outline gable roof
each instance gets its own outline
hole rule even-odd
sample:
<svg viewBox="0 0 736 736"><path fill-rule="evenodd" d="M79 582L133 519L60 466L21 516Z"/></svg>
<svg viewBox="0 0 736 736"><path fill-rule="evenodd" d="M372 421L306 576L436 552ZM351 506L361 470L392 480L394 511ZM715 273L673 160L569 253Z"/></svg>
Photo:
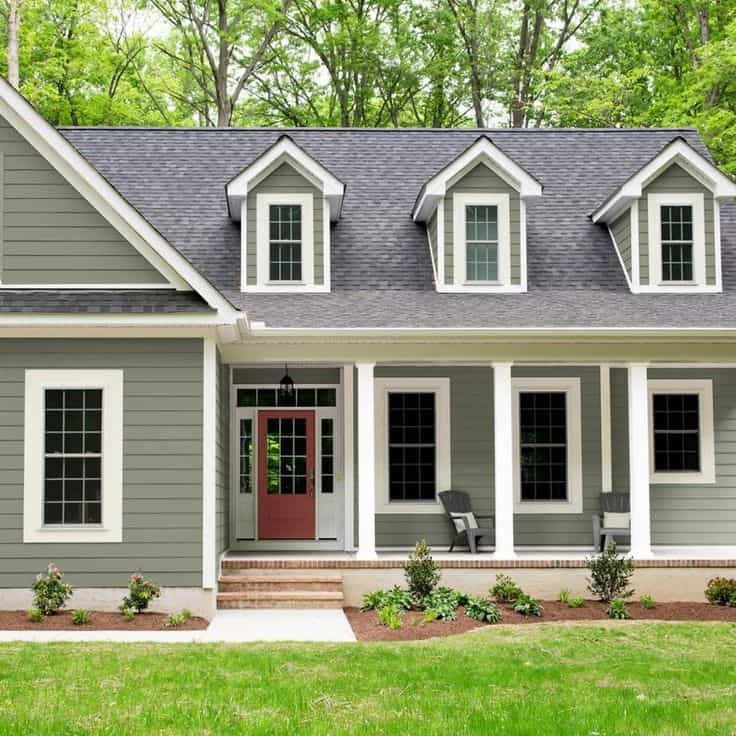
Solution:
<svg viewBox="0 0 736 736"><path fill-rule="evenodd" d="M62 133L160 233L202 272L230 301L245 310L251 322L262 321L272 327L339 328L420 327L424 328L503 327L625 327L736 326L736 205L730 201L722 202L723 294L713 295L631 295L605 226L591 222L589 214L679 135L704 159L711 160L701 139L693 129L532 130L296 129L287 132L296 144L346 185L341 218L331 229L332 293L276 295L240 293L240 226L228 216L225 184L277 142L284 131L257 129L61 128ZM484 132L492 137L495 145L544 187L544 195L527 201L528 293L500 295L451 295L435 293L424 225L411 220L416 197L423 184L467 150Z"/></svg>

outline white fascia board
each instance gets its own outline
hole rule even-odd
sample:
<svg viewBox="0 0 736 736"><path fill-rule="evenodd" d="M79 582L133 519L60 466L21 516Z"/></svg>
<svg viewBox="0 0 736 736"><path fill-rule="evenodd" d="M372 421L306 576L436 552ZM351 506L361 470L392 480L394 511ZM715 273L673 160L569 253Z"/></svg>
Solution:
<svg viewBox="0 0 736 736"><path fill-rule="evenodd" d="M591 215L593 222L611 223L617 217L636 199L640 198L644 188L668 167L674 163L679 165L704 186L712 192L713 197L717 200L721 199L736 198L736 184L709 161L681 139L677 139L667 146L660 153L620 187L621 188Z"/></svg>
<svg viewBox="0 0 736 736"><path fill-rule="evenodd" d="M9 313L0 315L0 329L7 327L42 327L46 326L71 327L81 326L122 327L217 327L227 324L233 324L236 320L224 322L221 315L214 313L206 314L188 313L170 314L110 313L90 313L80 314L58 313ZM236 313L240 318L244 318L243 313Z"/></svg>
<svg viewBox="0 0 736 736"><path fill-rule="evenodd" d="M213 307L227 314L234 314L238 311L172 246L157 231L136 209L129 204L97 170L4 79L0 77L0 112L17 131L94 207L107 219L109 223L179 290L195 290Z"/></svg>
<svg viewBox="0 0 736 736"><path fill-rule="evenodd" d="M542 196L542 185L496 146L487 138L480 138L462 154L426 183L421 197L416 205L412 216L415 221L426 221L434 210L439 200L445 196L448 183L468 166L476 161L485 163L490 169L517 191L522 199Z"/></svg>
<svg viewBox="0 0 736 736"><path fill-rule="evenodd" d="M329 205L330 213L330 220L335 221L339 218L345 186L323 166L287 137L283 137L242 172L228 183L226 189L231 217L238 222L241 215L241 203L258 178L272 166L281 160L288 161L306 178L320 188Z"/></svg>

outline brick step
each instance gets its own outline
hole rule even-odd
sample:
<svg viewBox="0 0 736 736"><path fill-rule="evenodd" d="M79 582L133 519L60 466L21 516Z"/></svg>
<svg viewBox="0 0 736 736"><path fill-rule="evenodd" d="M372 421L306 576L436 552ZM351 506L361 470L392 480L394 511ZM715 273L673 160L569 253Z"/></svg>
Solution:
<svg viewBox="0 0 736 736"><path fill-rule="evenodd" d="M293 590L283 591L261 591L222 592L217 594L217 606L221 609L270 608L342 608L344 599L342 592L336 591Z"/></svg>
<svg viewBox="0 0 736 736"><path fill-rule="evenodd" d="M319 591L342 592L342 576L336 576L252 575L242 575L221 575L218 581L219 592L254 591Z"/></svg>

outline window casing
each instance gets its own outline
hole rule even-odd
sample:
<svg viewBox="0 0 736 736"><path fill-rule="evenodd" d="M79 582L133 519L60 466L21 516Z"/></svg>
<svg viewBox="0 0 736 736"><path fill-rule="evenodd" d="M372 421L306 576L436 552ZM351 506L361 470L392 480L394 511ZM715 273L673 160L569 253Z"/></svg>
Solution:
<svg viewBox="0 0 736 736"><path fill-rule="evenodd" d="M25 379L24 542L122 542L123 372L117 370L27 370Z"/></svg>
<svg viewBox="0 0 736 736"><path fill-rule="evenodd" d="M656 484L703 484L715 482L715 460L712 381L708 380L653 380L648 381L650 429L650 482Z"/></svg>
<svg viewBox="0 0 736 736"><path fill-rule="evenodd" d="M567 378L534 378L512 378L514 465L514 511L521 514L582 513L582 440L580 379L575 377Z"/></svg>

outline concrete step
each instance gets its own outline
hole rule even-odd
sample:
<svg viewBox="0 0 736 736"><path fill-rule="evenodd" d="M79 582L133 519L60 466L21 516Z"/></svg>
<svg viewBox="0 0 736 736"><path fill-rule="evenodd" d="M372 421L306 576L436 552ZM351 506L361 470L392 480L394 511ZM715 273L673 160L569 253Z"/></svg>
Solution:
<svg viewBox="0 0 736 736"><path fill-rule="evenodd" d="M281 608L342 608L344 600L342 591L304 590L266 590L223 592L217 594L217 605L219 609Z"/></svg>
<svg viewBox="0 0 736 736"><path fill-rule="evenodd" d="M259 575L245 574L228 574L219 576L219 592L256 591L325 591L342 592L342 577L338 575L279 575L263 574Z"/></svg>

